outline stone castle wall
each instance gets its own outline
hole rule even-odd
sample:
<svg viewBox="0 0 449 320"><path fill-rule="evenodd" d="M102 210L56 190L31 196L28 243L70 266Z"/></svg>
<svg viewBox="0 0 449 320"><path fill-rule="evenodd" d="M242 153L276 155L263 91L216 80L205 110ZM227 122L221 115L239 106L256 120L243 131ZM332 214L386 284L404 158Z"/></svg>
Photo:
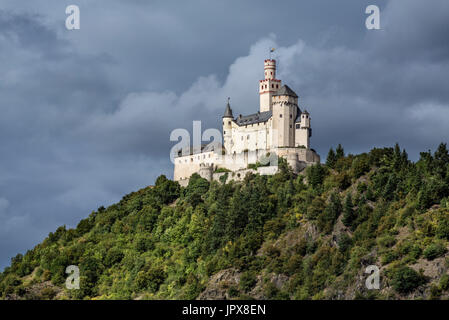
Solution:
<svg viewBox="0 0 449 320"><path fill-rule="evenodd" d="M260 150L244 152L237 154L229 154L223 155L211 152L182 157L175 159L175 173L174 180L179 182L183 186L187 185L190 177L193 173L197 173L202 177L210 181L214 180L219 181L221 176L227 174L228 178L237 181L242 181L248 172L257 173L263 175L269 175L277 173L277 156L285 158L288 164L296 174L308 166L320 162L320 157L316 152L310 149L287 147L285 148L278 148L270 150ZM248 169L248 164L255 164L258 162L265 165L256 169ZM214 172L221 167L232 172Z"/></svg>

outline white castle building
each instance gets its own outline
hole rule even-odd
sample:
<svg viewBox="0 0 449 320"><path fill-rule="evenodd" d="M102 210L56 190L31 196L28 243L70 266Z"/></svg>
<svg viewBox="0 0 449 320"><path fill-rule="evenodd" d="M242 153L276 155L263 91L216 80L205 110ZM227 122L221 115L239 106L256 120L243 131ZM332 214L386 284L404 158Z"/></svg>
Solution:
<svg viewBox="0 0 449 320"><path fill-rule="evenodd" d="M190 176L194 173L198 173L207 180L218 179L229 170L232 176L227 175L227 179L241 180L250 171L262 174L274 174L277 170L276 161L278 156L286 159L289 166L296 172L302 171L306 166L320 162L320 157L310 146L310 139L312 132L310 115L306 110L302 111L299 107L297 94L280 80L276 78L276 61L268 58L264 63L264 79L259 81L260 106L258 112L250 115L234 117L230 104L228 100L222 120L223 129L223 144L218 147L210 146L201 148L198 152L179 152L174 161L174 180L179 181L182 185L187 184Z"/></svg>

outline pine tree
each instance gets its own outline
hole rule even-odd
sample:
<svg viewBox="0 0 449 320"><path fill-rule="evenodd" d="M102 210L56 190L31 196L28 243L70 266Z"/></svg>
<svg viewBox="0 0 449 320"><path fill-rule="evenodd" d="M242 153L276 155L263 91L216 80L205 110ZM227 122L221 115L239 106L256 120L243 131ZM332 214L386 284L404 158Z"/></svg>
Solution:
<svg viewBox="0 0 449 320"><path fill-rule="evenodd" d="M355 214L353 206L352 198L351 193L348 193L348 195L346 197L343 209L343 216L342 221L345 226L350 227L352 224L355 218Z"/></svg>
<svg viewBox="0 0 449 320"><path fill-rule="evenodd" d="M336 163L337 159L335 152L332 147L330 149L327 156L326 165L330 168L334 168Z"/></svg>
<svg viewBox="0 0 449 320"><path fill-rule="evenodd" d="M343 146L342 148L341 144L339 144L336 149L336 156L337 160L344 157L345 156Z"/></svg>
<svg viewBox="0 0 449 320"><path fill-rule="evenodd" d="M393 159L393 168L396 172L400 171L402 163L402 160L401 151L398 143L396 143L394 148Z"/></svg>
<svg viewBox="0 0 449 320"><path fill-rule="evenodd" d="M437 174L442 178L444 179L446 175L447 167L449 163L449 154L445 143L440 143L440 144L438 148L436 152L435 150L434 156L433 171Z"/></svg>

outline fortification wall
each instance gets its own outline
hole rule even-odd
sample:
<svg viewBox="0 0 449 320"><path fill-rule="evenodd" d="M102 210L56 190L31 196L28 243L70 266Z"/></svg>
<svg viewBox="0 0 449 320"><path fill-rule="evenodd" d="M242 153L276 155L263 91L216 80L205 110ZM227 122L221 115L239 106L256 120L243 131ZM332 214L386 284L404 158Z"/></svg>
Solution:
<svg viewBox="0 0 449 320"><path fill-rule="evenodd" d="M175 161L175 171L174 180L179 182L183 187L187 185L190 177L193 173L197 173L202 177L210 181L214 180L219 181L221 176L228 175L227 181L233 180L238 181L242 181L248 172L264 175L271 175L277 173L277 156L285 158L288 164L294 172L298 173L308 166L320 162L320 157L314 150L302 148L288 147L286 148L278 148L271 150L260 150L243 152L238 154L231 154L223 155L211 152L212 156L207 153L178 158ZM248 164L256 164L258 161L267 166L258 167L257 170L248 168ZM213 172L219 168L224 168L232 171L227 173L221 172ZM271 154L271 158L267 156Z"/></svg>

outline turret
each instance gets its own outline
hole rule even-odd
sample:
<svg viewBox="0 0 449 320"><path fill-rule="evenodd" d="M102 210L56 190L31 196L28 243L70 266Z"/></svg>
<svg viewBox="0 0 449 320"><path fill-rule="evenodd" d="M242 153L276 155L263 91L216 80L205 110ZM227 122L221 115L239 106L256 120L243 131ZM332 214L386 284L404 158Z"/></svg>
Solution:
<svg viewBox="0 0 449 320"><path fill-rule="evenodd" d="M298 147L304 147L308 149L310 148L310 139L312 131L310 121L310 116L306 109L305 111L301 113L295 125L295 146Z"/></svg>
<svg viewBox="0 0 449 320"><path fill-rule="evenodd" d="M272 96L278 91L281 86L281 81L276 78L276 61L271 59L264 60L264 80L259 81L260 105L260 112L263 112L272 110Z"/></svg>
<svg viewBox="0 0 449 320"><path fill-rule="evenodd" d="M223 145L226 151L226 153L229 153L231 149L232 145L232 123L234 120L232 110L230 106L230 98L228 98L228 100L223 117L222 116L223 122Z"/></svg>

